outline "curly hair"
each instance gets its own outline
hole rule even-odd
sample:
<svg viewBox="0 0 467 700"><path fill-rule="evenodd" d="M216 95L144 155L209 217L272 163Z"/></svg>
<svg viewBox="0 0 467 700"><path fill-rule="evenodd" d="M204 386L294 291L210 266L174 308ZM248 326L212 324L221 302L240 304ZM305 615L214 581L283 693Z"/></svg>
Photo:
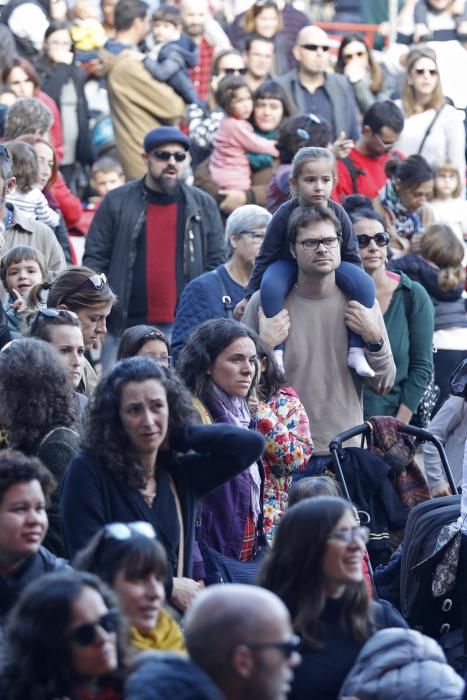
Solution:
<svg viewBox="0 0 467 700"><path fill-rule="evenodd" d="M114 594L94 575L69 569L41 577L28 586L21 596L10 616L6 632L5 656L0 683L0 696L6 700L23 700L28 697L37 700L52 700L65 697L74 697L79 680L72 671L70 644L66 636L71 623L74 604L87 587L99 592L108 610L118 608ZM124 638L126 630L119 616L117 632L117 655L119 670L124 668ZM118 671L112 674L117 684Z"/></svg>
<svg viewBox="0 0 467 700"><path fill-rule="evenodd" d="M324 583L323 563L328 538L338 522L347 511L354 513L350 503L341 498L326 496L320 496L315 498L306 498L289 509L282 518L271 550L262 567L258 581L259 585L276 593L283 601L289 610L295 631L302 636L304 642L314 648L319 648L319 619L326 602ZM373 623L366 584L363 580L357 583L348 583L343 594L343 608L340 623L356 641L364 642L371 635Z"/></svg>
<svg viewBox="0 0 467 700"><path fill-rule="evenodd" d="M67 371L63 365L57 352L52 346L40 340L29 338L23 338L12 341L0 354L0 392L2 399L0 410L0 422L7 429L9 445L27 454L33 454L37 448L41 438L54 428L59 426L68 427L74 426L76 419L76 402Z"/></svg>
<svg viewBox="0 0 467 700"><path fill-rule="evenodd" d="M10 487L18 483L26 483L37 480L40 484L47 502L56 488L56 482L50 471L44 466L40 460L35 457L27 456L20 452L10 449L0 450L0 504L3 499L4 495Z"/></svg>
<svg viewBox="0 0 467 700"><path fill-rule="evenodd" d="M123 387L129 382L142 382L152 379L159 381L166 391L169 410L168 434L171 445L176 445L178 438L187 422L196 422L196 413L189 393L179 378L173 373L165 369L149 358L139 356L119 361L109 374L100 381L90 402L84 433L83 448L90 453L103 468L107 469L116 480L132 488L142 488L146 482L147 475L142 465L138 463L137 456L129 438L122 425L120 417L120 402Z"/></svg>
<svg viewBox="0 0 467 700"><path fill-rule="evenodd" d="M53 123L54 119L52 112L46 105L36 98L18 98L8 110L5 121L4 138L8 140L15 139L21 135L28 132L33 124L39 134L43 135L49 131Z"/></svg>

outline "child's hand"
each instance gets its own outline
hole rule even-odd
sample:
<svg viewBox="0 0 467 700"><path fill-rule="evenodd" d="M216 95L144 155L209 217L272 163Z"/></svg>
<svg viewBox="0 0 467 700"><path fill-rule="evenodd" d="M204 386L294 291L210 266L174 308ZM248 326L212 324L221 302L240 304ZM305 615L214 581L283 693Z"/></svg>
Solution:
<svg viewBox="0 0 467 700"><path fill-rule="evenodd" d="M22 297L16 289L12 289L11 292L15 300L10 306L13 309L18 313L24 313L27 309L27 304L26 300Z"/></svg>

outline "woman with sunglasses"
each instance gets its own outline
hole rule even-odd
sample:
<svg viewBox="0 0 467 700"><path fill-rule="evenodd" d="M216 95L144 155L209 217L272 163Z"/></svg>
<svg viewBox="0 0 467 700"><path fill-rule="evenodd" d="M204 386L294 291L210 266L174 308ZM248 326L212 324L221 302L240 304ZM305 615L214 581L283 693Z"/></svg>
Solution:
<svg viewBox="0 0 467 700"><path fill-rule="evenodd" d="M107 331L106 321L116 300L115 295L111 289L104 274L99 275L89 268L85 267L74 267L63 272L51 283L44 283L33 288L28 297L28 304L33 310L42 302L41 293L48 289L47 308L62 309L72 311L78 316L81 326L85 351L89 352L98 342L102 342ZM97 383L97 375L86 358L82 379L77 390L87 396L91 395Z"/></svg>
<svg viewBox="0 0 467 700"><path fill-rule="evenodd" d="M0 409L0 424L6 429L8 445L28 455L37 456L51 472L59 485L70 460L78 453L80 439L77 430L77 406L72 385L69 378L69 370L65 369L58 353L51 345L34 338L21 338L14 341L0 352L0 394L2 398ZM64 554L58 508L58 493L52 499L49 511L49 530L45 544L55 554L60 556Z"/></svg>
<svg viewBox="0 0 467 700"><path fill-rule="evenodd" d="M131 523L112 523L103 527L77 555L73 563L74 568L95 574L113 589L119 601L120 609L130 624L131 630L130 641L133 651L155 650L185 652L185 646L182 631L169 612L164 608L165 596L164 586L167 577L168 565L166 553L150 523L142 521Z"/></svg>
<svg viewBox="0 0 467 700"><path fill-rule="evenodd" d="M105 700L119 700L123 699L124 631L115 599L107 587L93 574L68 570L43 576L28 587L12 613L6 633L5 647L6 651L0 675L0 694L3 700Z"/></svg>
<svg viewBox="0 0 467 700"><path fill-rule="evenodd" d="M117 353L117 360L138 356L148 357L154 360L164 367L169 368L172 362L172 357L170 353L170 346L169 341L163 332L157 328L143 324L140 324L126 329L121 336Z"/></svg>
<svg viewBox="0 0 467 700"><path fill-rule="evenodd" d="M406 71L401 100L396 102L404 114L405 118L404 128L399 139L393 146L406 155L417 154L422 155L431 166L448 161L456 165L459 171L465 195L465 172L466 168L465 151L465 132L462 113L446 101L443 95L438 66L435 52L426 46L410 50L406 60Z"/></svg>
<svg viewBox="0 0 467 700"><path fill-rule="evenodd" d="M376 287L376 296L382 311L396 367L396 376L394 384L390 392L384 395L378 395L369 389L364 389L364 419L374 416L393 416L408 423L415 412L431 379L433 367L432 348L434 325L434 308L429 296L423 287L403 273L397 274L386 269L389 235L385 230L382 218L372 208L371 201L358 195L347 197L344 201L344 207L348 213L358 240L360 254L365 271L372 276Z"/></svg>
<svg viewBox="0 0 467 700"><path fill-rule="evenodd" d="M289 700L337 700L340 687L367 639L379 629L387 627L407 627L400 616L387 602L370 601L363 574L362 565L369 530L356 523L353 505L341 498L322 496L302 500L287 511L280 522L272 548L259 576L259 584L277 594L284 602L290 613L295 633L302 638L301 650L302 663L296 670Z"/></svg>
<svg viewBox="0 0 467 700"><path fill-rule="evenodd" d="M362 116L374 102L389 99L394 90L394 86L388 84L382 67L376 60L364 37L357 33L349 33L344 36L339 47L335 72L345 75L348 79L352 87L359 110Z"/></svg>
<svg viewBox="0 0 467 700"><path fill-rule="evenodd" d="M67 552L71 558L105 525L114 522L146 521L152 524L167 552L169 562L166 588L169 601L183 612L200 589L200 584L193 577L193 549L195 521L199 500L209 492L248 467L262 453L263 439L255 433L231 426L193 426L196 416L191 398L179 378L145 356L121 360L101 381L91 401L81 452L72 461L65 473L61 495L60 507Z"/></svg>

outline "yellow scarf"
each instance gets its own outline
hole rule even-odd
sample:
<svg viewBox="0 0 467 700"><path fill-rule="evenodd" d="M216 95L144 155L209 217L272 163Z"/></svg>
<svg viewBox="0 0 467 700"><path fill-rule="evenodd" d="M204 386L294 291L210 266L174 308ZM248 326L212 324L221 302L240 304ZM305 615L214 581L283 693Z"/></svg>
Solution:
<svg viewBox="0 0 467 700"><path fill-rule="evenodd" d="M131 643L137 650L149 650L176 651L186 653L186 648L182 632L179 626L168 612L161 608L158 618L156 627L147 634L143 634L133 627L131 629Z"/></svg>

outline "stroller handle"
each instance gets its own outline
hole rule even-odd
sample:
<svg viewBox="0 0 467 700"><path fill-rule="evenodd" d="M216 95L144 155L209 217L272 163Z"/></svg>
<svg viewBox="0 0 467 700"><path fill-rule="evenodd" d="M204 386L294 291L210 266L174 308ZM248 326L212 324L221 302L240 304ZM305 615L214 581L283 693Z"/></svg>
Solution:
<svg viewBox="0 0 467 700"><path fill-rule="evenodd" d="M345 431L339 434L329 445L330 452L336 451L340 451L343 443L352 438L360 435L364 435L370 431L370 427L367 422L356 426Z"/></svg>
<svg viewBox="0 0 467 700"><path fill-rule="evenodd" d="M421 442L430 442L437 448L446 478L453 495L457 494L457 489L446 455L443 445L435 435L424 429L406 424L400 431L410 435L411 435L418 439Z"/></svg>

